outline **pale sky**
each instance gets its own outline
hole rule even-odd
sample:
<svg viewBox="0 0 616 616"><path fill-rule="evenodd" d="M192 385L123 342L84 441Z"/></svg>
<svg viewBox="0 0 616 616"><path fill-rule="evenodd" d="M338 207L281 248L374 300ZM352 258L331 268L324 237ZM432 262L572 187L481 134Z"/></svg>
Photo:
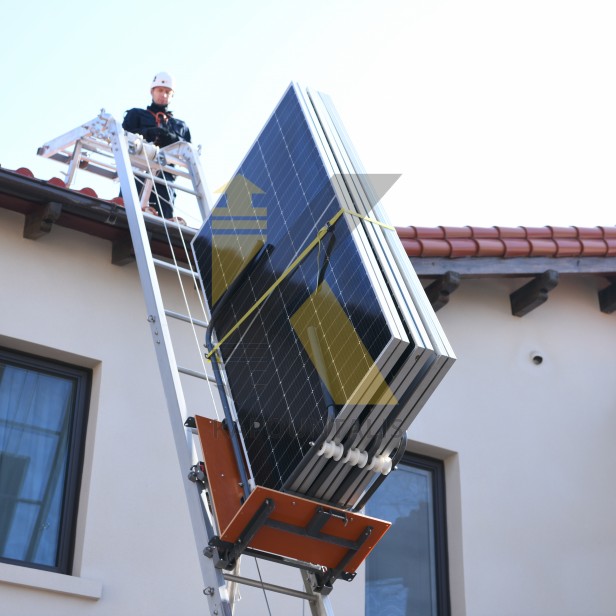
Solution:
<svg viewBox="0 0 616 616"><path fill-rule="evenodd" d="M164 70L176 76L177 90L171 109L189 124L195 143L203 146L202 164L212 192L230 178L291 80L330 95L368 173L401 173L401 178L383 200L394 224L423 226L616 225L616 86L616 3L611 0L389 0L234 1L186 0L182 3L125 1L44 3L26 0L3 5L0 27L3 102L0 165L11 170L26 165L41 179L62 175L63 165L36 157L37 147L95 117L101 108L121 119L126 109L149 104L149 86L154 73ZM101 189L92 176L83 173L78 184L94 186L102 198L117 196L117 186L109 183Z"/></svg>

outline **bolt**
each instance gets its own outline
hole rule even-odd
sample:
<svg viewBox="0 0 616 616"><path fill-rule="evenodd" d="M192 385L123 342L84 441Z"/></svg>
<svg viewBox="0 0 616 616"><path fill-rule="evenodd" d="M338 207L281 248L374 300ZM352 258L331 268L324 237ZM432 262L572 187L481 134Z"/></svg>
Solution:
<svg viewBox="0 0 616 616"><path fill-rule="evenodd" d="M213 596L215 591L213 587L207 587L203 590L203 594L206 595Z"/></svg>

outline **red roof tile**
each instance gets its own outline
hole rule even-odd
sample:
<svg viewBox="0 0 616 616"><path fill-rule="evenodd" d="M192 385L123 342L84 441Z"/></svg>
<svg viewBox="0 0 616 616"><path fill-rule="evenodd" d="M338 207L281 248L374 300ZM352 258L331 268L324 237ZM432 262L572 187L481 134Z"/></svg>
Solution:
<svg viewBox="0 0 616 616"><path fill-rule="evenodd" d="M35 177L31 170L27 168L23 167L16 169L15 173L28 177L33 178Z"/></svg>
<svg viewBox="0 0 616 616"><path fill-rule="evenodd" d="M395 228L408 256L422 258L501 257L506 259L515 258L552 257L556 258L573 257L616 257L616 227L560 227L556 226L534 227L504 227L500 226L484 227L467 226L459 227L446 226L428 227L418 227L411 226ZM37 180L30 169L22 167L13 172ZM59 178L52 178L47 182L54 187L65 188L66 184ZM82 188L78 192L98 199L96 192L90 188ZM116 197L108 201L123 206L121 198Z"/></svg>
<svg viewBox="0 0 616 616"><path fill-rule="evenodd" d="M65 183L62 179L56 177L52 177L48 182L50 185L57 186L62 188L66 188L66 184Z"/></svg>
<svg viewBox="0 0 616 616"><path fill-rule="evenodd" d="M558 227L554 226L538 227L491 227L487 228L467 226L463 227L449 227L441 226L436 228L416 227L398 227L397 231L407 254L411 257L431 258L440 257L456 258L463 257L501 257L505 258L536 257L616 257L616 227Z"/></svg>

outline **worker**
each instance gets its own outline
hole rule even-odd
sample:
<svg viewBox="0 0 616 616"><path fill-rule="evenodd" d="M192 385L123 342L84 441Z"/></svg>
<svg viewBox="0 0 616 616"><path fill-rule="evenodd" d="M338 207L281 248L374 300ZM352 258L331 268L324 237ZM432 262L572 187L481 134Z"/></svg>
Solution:
<svg viewBox="0 0 616 616"><path fill-rule="evenodd" d="M173 77L165 72L159 72L154 77L150 87L152 102L146 109L136 108L131 109L126 112L122 126L126 131L140 135L147 141L161 147L180 141L191 142L191 137L189 129L185 122L174 117L168 106L175 92L175 83ZM175 219L173 213L173 205L175 197L175 192L169 185L174 179L173 174L163 173L158 175L165 178L166 183L156 182L149 199L149 206L143 209L150 212L185 224L184 220L179 218ZM143 180L136 178L138 193L142 191L144 184Z"/></svg>

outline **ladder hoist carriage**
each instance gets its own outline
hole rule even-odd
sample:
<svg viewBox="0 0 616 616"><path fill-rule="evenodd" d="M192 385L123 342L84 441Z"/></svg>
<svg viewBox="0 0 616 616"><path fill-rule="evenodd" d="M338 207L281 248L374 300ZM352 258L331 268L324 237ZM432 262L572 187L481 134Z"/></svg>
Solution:
<svg viewBox="0 0 616 616"><path fill-rule="evenodd" d="M391 524L363 515L362 508L405 451L406 429L455 359L421 286L358 161L328 99L292 84L212 212L196 147L185 143L158 148L124 131L116 120L103 112L93 120L41 147L38 154L68 164L67 186L79 168L120 182L173 429L181 470L192 469L184 485L197 546L203 553L200 564L211 613L231 615L232 605L224 580L256 585L307 599L314 616L333 613L327 596L337 578L349 580ZM178 368L166 321L179 315L165 309L154 267L170 265L152 258L142 209L163 171L190 184L176 187L195 197L204 222L191 245L199 275L184 271L200 281L205 299L206 350L214 375L200 375L203 380L215 381L225 417L223 422L189 413L184 398ZM231 573L243 553L301 569L305 592L250 581ZM267 367L281 379L275 384L255 384L250 370L280 349L287 354ZM312 392L287 404L294 370ZM193 434L197 434L204 460L195 464ZM287 204L276 197L292 185L297 188ZM349 262L357 263L348 284L341 282ZM135 175L146 183L140 202L135 185ZM264 387L272 390L277 403L266 397ZM338 335L343 354L330 341ZM268 160L268 155L278 162L280 175ZM314 177L321 183L306 191ZM340 365L345 355L354 366ZM260 156L263 161L261 168L253 162ZM265 442L271 449L260 455Z"/></svg>

